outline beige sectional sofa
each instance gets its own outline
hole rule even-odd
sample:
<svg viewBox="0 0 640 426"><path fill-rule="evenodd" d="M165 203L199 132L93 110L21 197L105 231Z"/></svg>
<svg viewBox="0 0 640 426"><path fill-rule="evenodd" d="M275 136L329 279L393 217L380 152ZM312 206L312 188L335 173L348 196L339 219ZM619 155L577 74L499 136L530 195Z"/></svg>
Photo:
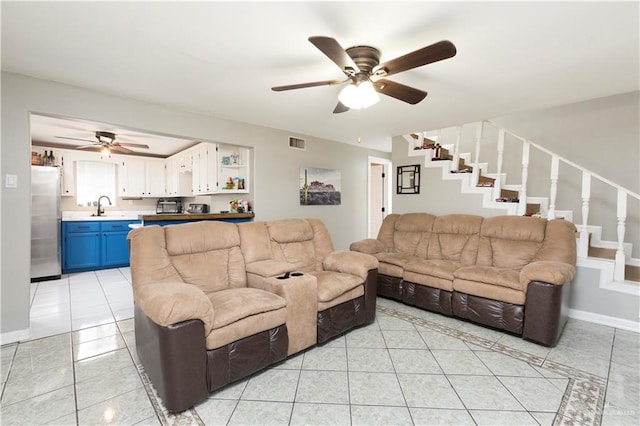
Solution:
<svg viewBox="0 0 640 426"><path fill-rule="evenodd" d="M546 346L555 345L565 323L570 284L575 274L576 256L575 226L568 221L516 216L502 216L486 218L472 215L456 214L436 216L427 213L389 214L384 220L377 238L353 242L351 250L374 255L378 260L378 294L415 306L446 315L458 317L510 332Z"/></svg>
<svg viewBox="0 0 640 426"><path fill-rule="evenodd" d="M268 222L232 223L209 221L162 227L150 226L133 230L129 234L131 272L135 304L135 330L137 351L144 368L169 411L180 412L206 398L211 392L316 344L321 343L354 327L374 321L378 260L370 255L348 251L334 251L329 233L321 221L314 219L288 219Z"/></svg>

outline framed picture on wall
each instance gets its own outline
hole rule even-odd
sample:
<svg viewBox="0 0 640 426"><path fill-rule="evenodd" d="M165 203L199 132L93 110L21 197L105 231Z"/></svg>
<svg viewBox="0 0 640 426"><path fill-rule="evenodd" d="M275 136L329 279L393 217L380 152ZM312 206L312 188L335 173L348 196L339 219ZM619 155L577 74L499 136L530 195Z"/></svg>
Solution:
<svg viewBox="0 0 640 426"><path fill-rule="evenodd" d="M418 163L417 165L397 166L397 194L419 194L420 190L420 166Z"/></svg>
<svg viewBox="0 0 640 426"><path fill-rule="evenodd" d="M301 166L299 180L299 193L300 205L341 205L341 200L340 184L341 176L340 171L331 169L318 168Z"/></svg>

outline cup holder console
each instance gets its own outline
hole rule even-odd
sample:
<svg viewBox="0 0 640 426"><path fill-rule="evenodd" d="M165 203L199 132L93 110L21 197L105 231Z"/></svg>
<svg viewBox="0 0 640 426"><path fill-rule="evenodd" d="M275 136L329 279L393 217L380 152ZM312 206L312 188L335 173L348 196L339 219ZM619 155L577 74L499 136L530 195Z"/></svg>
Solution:
<svg viewBox="0 0 640 426"><path fill-rule="evenodd" d="M278 278L276 279L287 279L291 276L292 277L297 277L305 275L301 272L286 272L284 275L276 277Z"/></svg>

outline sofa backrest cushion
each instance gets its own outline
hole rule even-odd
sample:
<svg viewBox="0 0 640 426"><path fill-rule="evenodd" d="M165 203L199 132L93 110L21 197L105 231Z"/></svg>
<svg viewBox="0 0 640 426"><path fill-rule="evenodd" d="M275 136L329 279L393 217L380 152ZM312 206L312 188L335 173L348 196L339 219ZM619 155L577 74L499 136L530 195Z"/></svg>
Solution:
<svg viewBox="0 0 640 426"><path fill-rule="evenodd" d="M132 281L134 293L136 292L137 288L151 283L166 282L179 282L184 281L172 263L166 247L165 230L161 226L154 225L143 227L130 231L127 237L130 245L130 260Z"/></svg>
<svg viewBox="0 0 640 426"><path fill-rule="evenodd" d="M246 263L248 264L259 261L265 260L269 260L273 258L270 236L265 222L260 221L258 222L248 222L237 224L241 242L241 247Z"/></svg>
<svg viewBox="0 0 640 426"><path fill-rule="evenodd" d="M246 276L244 259L240 247L240 238L236 224L219 221L203 221L177 225L171 225L164 227L167 251L173 265L184 281L195 285L202 289L206 294L228 288L246 287Z"/></svg>
<svg viewBox="0 0 640 426"><path fill-rule="evenodd" d="M316 260L314 242L314 230L306 219L285 219L280 220L270 221L266 223L271 242L271 250L273 254L273 260L279 260L286 261L294 265L296 269L304 271L316 270Z"/></svg>
<svg viewBox="0 0 640 426"><path fill-rule="evenodd" d="M384 218L377 236L377 240L382 242L387 251L392 251L394 246L395 222L401 215L399 214L389 214Z"/></svg>
<svg viewBox="0 0 640 426"><path fill-rule="evenodd" d="M458 214L451 214L447 215L439 216L434 221L431 238L428 246L427 257L429 259L446 260L458 262L462 265L472 265L476 263L476 259L478 248L480 231L483 220L481 216Z"/></svg>
<svg viewBox="0 0 640 426"><path fill-rule="evenodd" d="M519 270L529 263L533 261L543 244L545 238L547 219L519 216L496 216L484 219L481 228L477 261L477 265L491 266Z"/></svg>
<svg viewBox="0 0 640 426"><path fill-rule="evenodd" d="M436 216L426 213L408 213L402 215L395 220L395 231L393 237L393 252L412 255L416 255L422 257L426 257L428 245L431 237L431 232Z"/></svg>

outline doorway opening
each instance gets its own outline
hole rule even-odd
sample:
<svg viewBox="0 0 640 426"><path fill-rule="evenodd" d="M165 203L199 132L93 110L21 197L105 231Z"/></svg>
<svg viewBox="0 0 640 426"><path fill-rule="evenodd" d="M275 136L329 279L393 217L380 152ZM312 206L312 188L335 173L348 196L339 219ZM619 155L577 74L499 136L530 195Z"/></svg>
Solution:
<svg viewBox="0 0 640 426"><path fill-rule="evenodd" d="M391 194L392 186L391 161L387 159L370 156L368 158L368 216L367 230L368 238L376 238L384 218L387 214L391 213Z"/></svg>

